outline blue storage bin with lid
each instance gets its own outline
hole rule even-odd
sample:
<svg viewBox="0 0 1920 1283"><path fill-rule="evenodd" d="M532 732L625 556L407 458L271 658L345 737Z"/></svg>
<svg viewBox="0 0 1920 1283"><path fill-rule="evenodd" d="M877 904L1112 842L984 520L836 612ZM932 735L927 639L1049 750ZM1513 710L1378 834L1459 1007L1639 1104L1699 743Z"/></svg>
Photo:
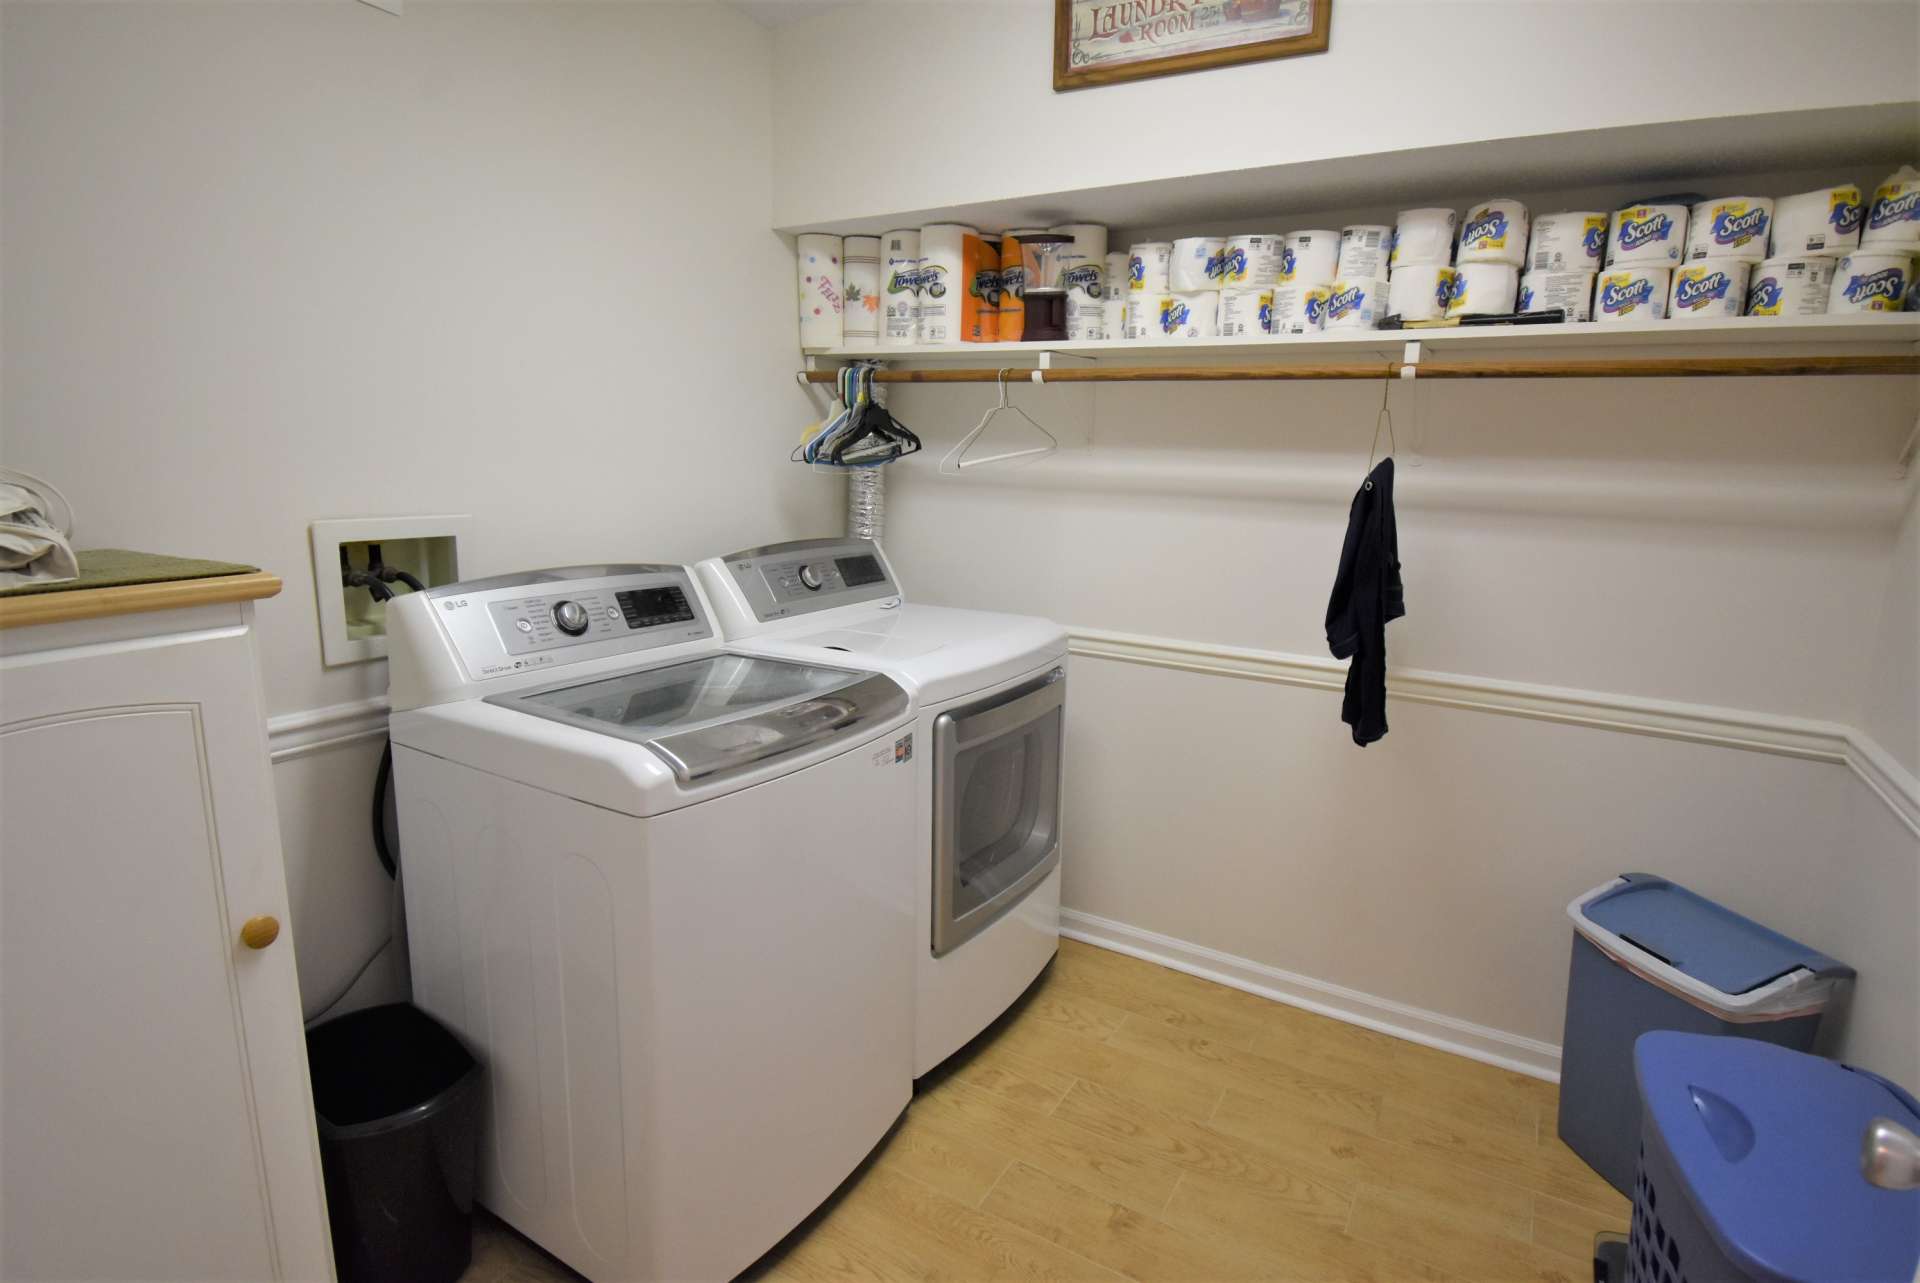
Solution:
<svg viewBox="0 0 1920 1283"><path fill-rule="evenodd" d="M1870 1126L1883 1118L1910 1131L1920 1127L1920 1107L1907 1092L1879 1077L1834 1062L1757 1041L1656 1031L1637 1040L1634 1058L1643 1111L1626 1274L1629 1283L1704 1283L1713 1279L1771 1283L1911 1283L1920 1267L1920 1188L1881 1188L1863 1170L1862 1141Z"/></svg>
<svg viewBox="0 0 1920 1283"><path fill-rule="evenodd" d="M1561 1139L1623 1194L1633 1183L1641 1110L1632 1061L1635 1039L1651 1030L1730 1035L1807 1051L1838 985L1854 975L1851 968L1670 881L1645 873L1628 873L1579 896L1567 907L1574 929L1563 1045L1558 1130Z"/></svg>

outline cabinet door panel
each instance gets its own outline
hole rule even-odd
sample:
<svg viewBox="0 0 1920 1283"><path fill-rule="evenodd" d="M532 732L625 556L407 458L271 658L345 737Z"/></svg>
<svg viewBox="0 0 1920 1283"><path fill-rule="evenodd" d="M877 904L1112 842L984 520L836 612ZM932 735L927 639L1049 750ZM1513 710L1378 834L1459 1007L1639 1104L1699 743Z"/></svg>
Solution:
<svg viewBox="0 0 1920 1283"><path fill-rule="evenodd" d="M238 943L238 924L258 913L285 919L285 897L249 642L242 629L156 645L93 647L0 660L0 1216L0 1276L10 1281L47 1278L243 1280L331 1278L290 936L256 952Z"/></svg>

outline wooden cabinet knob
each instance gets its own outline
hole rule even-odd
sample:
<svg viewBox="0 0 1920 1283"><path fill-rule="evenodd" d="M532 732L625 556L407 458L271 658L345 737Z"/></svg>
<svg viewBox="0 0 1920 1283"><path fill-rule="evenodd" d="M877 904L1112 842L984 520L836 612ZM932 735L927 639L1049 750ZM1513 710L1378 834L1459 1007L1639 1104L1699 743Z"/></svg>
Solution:
<svg viewBox="0 0 1920 1283"><path fill-rule="evenodd" d="M268 915L260 915L248 919L243 925L240 933L242 942L250 949L258 950L266 948L276 940L280 931L280 924L275 917Z"/></svg>

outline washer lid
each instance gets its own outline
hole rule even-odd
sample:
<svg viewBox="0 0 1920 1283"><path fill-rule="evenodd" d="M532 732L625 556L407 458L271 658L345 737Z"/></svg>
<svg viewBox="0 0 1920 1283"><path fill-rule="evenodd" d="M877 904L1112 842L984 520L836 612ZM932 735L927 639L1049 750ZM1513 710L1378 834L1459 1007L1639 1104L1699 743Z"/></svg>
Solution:
<svg viewBox="0 0 1920 1283"><path fill-rule="evenodd" d="M895 716L906 707L906 692L886 676L825 666L732 654L725 654L522 693L492 697L485 702L645 745L669 764L682 783L696 781L861 733L868 725Z"/></svg>

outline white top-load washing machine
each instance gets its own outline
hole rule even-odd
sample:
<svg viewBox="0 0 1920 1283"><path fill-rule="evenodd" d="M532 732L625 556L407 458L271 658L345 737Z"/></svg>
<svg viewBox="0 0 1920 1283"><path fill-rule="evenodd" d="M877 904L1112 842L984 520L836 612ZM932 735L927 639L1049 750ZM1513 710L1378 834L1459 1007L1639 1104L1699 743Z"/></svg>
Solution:
<svg viewBox="0 0 1920 1283"><path fill-rule="evenodd" d="M487 1068L480 1201L592 1280L723 1280L744 1269L820 1204L882 1138L912 1095L912 979L900 963L909 948L914 878L899 856L915 821L909 696L894 680L860 667L726 653L693 575L683 566L611 565L557 569L449 585L398 598L389 606L393 746L414 999L474 1047Z"/></svg>
<svg viewBox="0 0 1920 1283"><path fill-rule="evenodd" d="M906 603L893 570L876 542L850 538L804 541L753 549L701 562L696 568L731 649L807 663L855 665L893 677L914 699L914 757L918 797L915 833L902 858L914 869L915 1076L923 1075L984 1029L1026 989L1057 951L1066 636L1059 626L1040 618Z"/></svg>

